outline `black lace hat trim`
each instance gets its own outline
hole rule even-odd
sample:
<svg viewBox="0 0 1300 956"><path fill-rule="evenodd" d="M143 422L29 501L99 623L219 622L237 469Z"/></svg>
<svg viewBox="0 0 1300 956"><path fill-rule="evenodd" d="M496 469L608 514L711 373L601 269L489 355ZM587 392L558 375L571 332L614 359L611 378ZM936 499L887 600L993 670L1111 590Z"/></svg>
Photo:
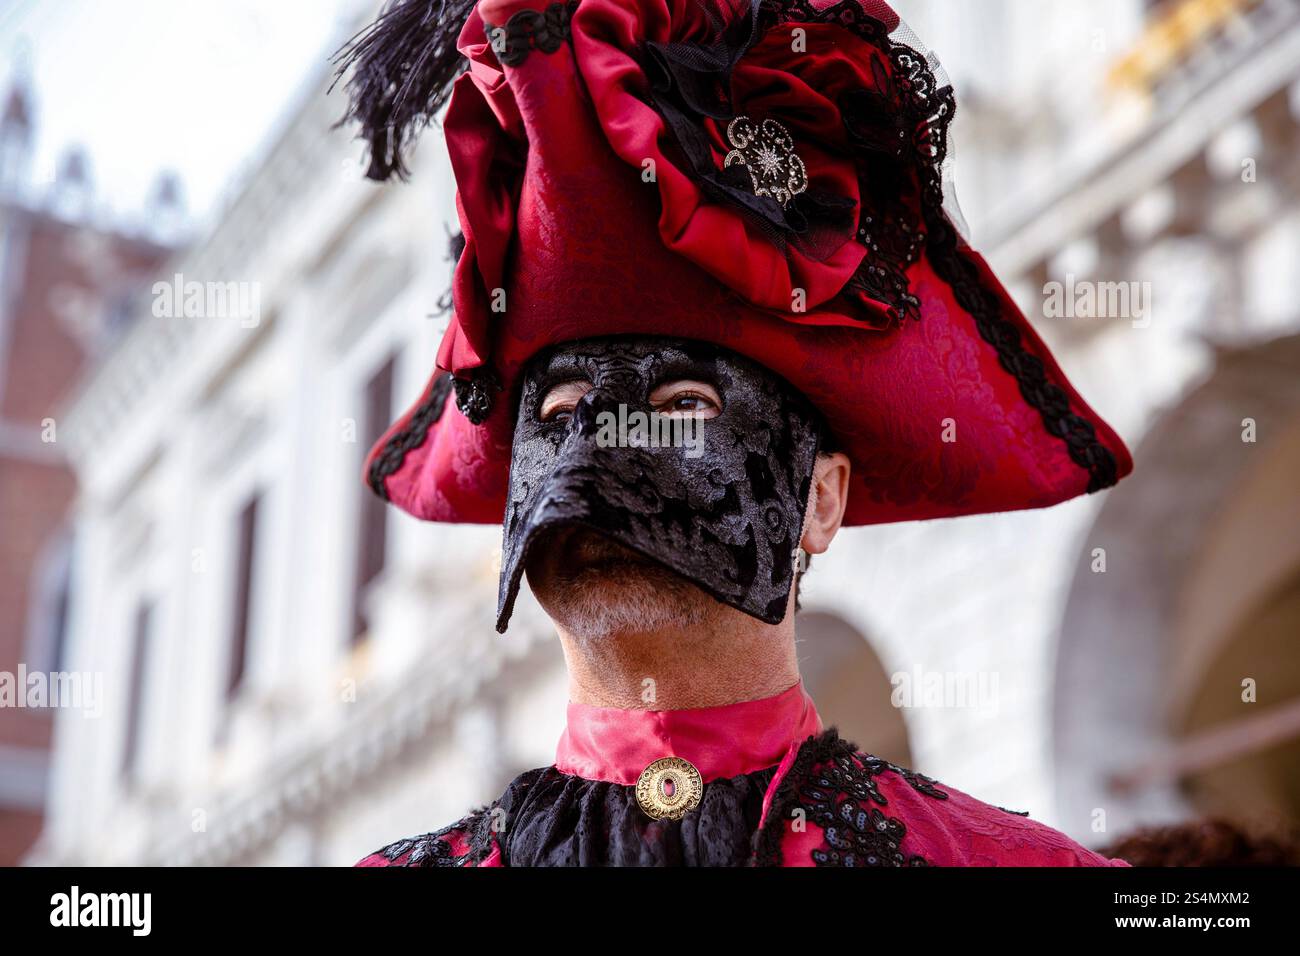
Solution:
<svg viewBox="0 0 1300 956"><path fill-rule="evenodd" d="M949 127L956 111L952 87L940 87L922 54L889 38L889 27L866 12L858 0L846 0L819 10L806 0L759 0L762 30L784 23L834 23L883 53L890 62L889 74L873 62L877 90L858 90L840 98L839 105L847 138L862 162L857 240L871 250L846 286L888 306L892 325L920 318L921 302L912 292L905 272L919 257L926 238L922 221L913 210L930 182L940 183ZM911 175L913 170L921 184L921 196Z"/></svg>
<svg viewBox="0 0 1300 956"><path fill-rule="evenodd" d="M578 0L550 3L544 11L526 9L518 11L511 16L503 27L484 22L485 33L501 65L514 67L524 62L530 52L554 53L569 38L571 17L578 4Z"/></svg>
<svg viewBox="0 0 1300 956"><path fill-rule="evenodd" d="M1116 460L1110 450L1099 441L1093 424L1072 410L1068 394L1061 386L1050 380L1043 360L1025 349L1020 329L1003 315L999 299L983 282L976 265L961 251L956 231L941 210L927 207L926 214L930 237L931 260L938 275L949 284L958 303L972 315L980 335L996 349L1001 366L1014 377L1026 402L1038 412L1048 433L1065 442L1070 459L1090 474L1087 491L1091 493L1115 485L1118 479Z"/></svg>
<svg viewBox="0 0 1300 956"><path fill-rule="evenodd" d="M443 373L432 382L425 397L403 426L390 437L379 454L372 459L367 478L373 492L385 500L390 500L384 484L384 480L400 469L408 452L422 444L429 430L440 418L448 395L452 388L452 376L448 373Z"/></svg>
<svg viewBox="0 0 1300 956"><path fill-rule="evenodd" d="M385 480L401 468L408 453L425 442L429 429L441 418L449 392L455 390L457 407L472 424L481 425L494 408L496 394L501 391L499 377L489 365L474 370L468 379L455 378L445 371L434 379L426 395L402 427L391 436L371 462L367 477L368 484L374 493L385 500L390 500L384 484Z"/></svg>
<svg viewBox="0 0 1300 956"><path fill-rule="evenodd" d="M1071 459L1089 473L1088 493L1114 485L1118 479L1116 459L1099 440L1092 422L1072 411L1067 391L1049 379L1043 360L1026 349L1019 327L1004 315L999 297L986 286L943 209L942 167L948 150L948 131L955 112L955 99L951 85L940 87L924 54L889 37L887 27L864 12L857 0L846 0L820 11L805 0L762 0L762 20L767 23L796 22L837 23L883 51L893 65L913 134L911 145L923 172L921 202L927 250L936 273L951 287L958 304L972 316L980 336L997 351L1001 366L1014 377L1024 400L1040 414L1048 433L1064 441ZM880 291L882 301L897 303L906 290L906 256L885 255L881 273L854 276L863 287ZM877 239L887 249L912 249L917 236L911 234Z"/></svg>

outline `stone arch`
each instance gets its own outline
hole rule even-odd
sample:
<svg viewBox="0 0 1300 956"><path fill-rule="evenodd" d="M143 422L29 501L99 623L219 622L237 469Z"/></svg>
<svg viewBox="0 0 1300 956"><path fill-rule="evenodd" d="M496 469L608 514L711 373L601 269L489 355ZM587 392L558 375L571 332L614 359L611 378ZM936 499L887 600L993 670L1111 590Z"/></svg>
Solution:
<svg viewBox="0 0 1300 956"><path fill-rule="evenodd" d="M1121 835L1136 826L1224 810L1222 768L1247 766L1283 789L1292 778L1267 769L1300 740L1300 660L1292 631L1288 654L1281 651L1279 616L1300 612L1300 508L1300 334L1249 347L1220 352L1210 376L1158 420L1135 453L1135 475L1109 493L1094 525L1087 533L1064 613L1057 651L1053 723L1056 789L1062 817L1077 818L1104 809L1108 834ZM1270 698L1249 706L1242 702L1238 678L1261 668L1271 671ZM1246 419L1254 423L1256 442L1243 441ZM1105 574L1094 570L1098 548L1105 552ZM1241 800L1241 817L1262 803ZM1211 778L1220 800L1205 800Z"/></svg>
<svg viewBox="0 0 1300 956"><path fill-rule="evenodd" d="M892 686L887 672L869 641L850 623L835 613L812 610L800 613L798 620L800 667L806 688L815 702L825 725L837 727L841 736L856 743L861 749L903 766L911 766L912 757L907 728L901 710L893 706L891 699Z"/></svg>

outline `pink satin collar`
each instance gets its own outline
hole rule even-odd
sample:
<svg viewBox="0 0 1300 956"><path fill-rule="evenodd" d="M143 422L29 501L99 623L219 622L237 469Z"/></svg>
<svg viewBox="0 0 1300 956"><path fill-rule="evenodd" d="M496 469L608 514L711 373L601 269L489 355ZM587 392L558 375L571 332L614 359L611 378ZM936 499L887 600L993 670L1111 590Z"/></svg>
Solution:
<svg viewBox="0 0 1300 956"><path fill-rule="evenodd" d="M773 697L715 707L657 711L604 708L570 702L567 709L567 725L557 747L555 766L562 772L590 779L628 785L635 783L644 769L652 762L667 755L688 759L700 772L705 782L756 771L779 764L790 749L822 730L821 721L801 682Z"/></svg>

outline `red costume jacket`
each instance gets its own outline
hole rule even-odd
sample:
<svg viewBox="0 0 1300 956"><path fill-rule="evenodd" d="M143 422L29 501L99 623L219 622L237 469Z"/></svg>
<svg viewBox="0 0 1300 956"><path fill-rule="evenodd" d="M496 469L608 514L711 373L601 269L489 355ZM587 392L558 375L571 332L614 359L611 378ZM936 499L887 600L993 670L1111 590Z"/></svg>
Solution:
<svg viewBox="0 0 1300 956"><path fill-rule="evenodd" d="M360 860L359 866L652 865L907 866L1126 866L1089 850L1057 830L866 753L825 729L801 683L774 697L719 707L666 711L626 710L571 704L554 765L518 776L499 799L441 830L394 843ZM653 819L638 802L637 789L652 764L664 757L684 758L699 772L699 804L679 819Z"/></svg>

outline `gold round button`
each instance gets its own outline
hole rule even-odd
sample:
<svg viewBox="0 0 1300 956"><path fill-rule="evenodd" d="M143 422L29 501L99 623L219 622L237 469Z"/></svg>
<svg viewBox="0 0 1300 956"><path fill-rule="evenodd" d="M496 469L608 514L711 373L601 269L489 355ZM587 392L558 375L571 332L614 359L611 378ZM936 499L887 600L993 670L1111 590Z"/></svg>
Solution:
<svg viewBox="0 0 1300 956"><path fill-rule="evenodd" d="M649 816L654 819L679 820L700 804L704 783L696 767L683 758L672 756L658 759L645 768L639 778L636 787L636 795L639 806Z"/></svg>

